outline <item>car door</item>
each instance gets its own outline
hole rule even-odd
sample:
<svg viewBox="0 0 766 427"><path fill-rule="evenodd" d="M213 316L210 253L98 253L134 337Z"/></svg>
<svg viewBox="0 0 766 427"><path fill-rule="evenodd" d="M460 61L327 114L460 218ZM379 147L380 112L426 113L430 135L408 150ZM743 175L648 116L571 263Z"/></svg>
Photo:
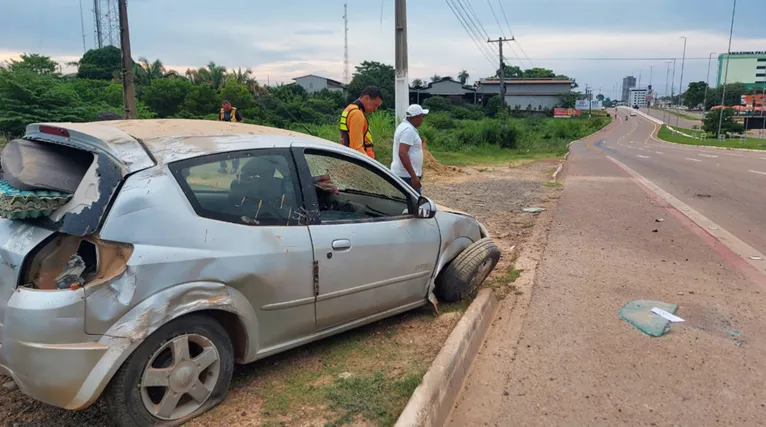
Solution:
<svg viewBox="0 0 766 427"><path fill-rule="evenodd" d="M392 177L388 171L370 161L343 154L341 150L295 149L295 155L304 190L311 237L318 269L316 308L316 326L320 330L387 311L425 302L428 283L436 263L440 241L438 225L435 219L419 218L415 217L416 194Z"/></svg>
<svg viewBox="0 0 766 427"><path fill-rule="evenodd" d="M290 148L265 148L196 158L173 164L171 169L203 224L196 226L205 228L205 241L194 251L214 254L214 279L237 289L245 296L254 309L257 317L256 324L247 325L257 331L258 351L263 352L314 333L315 329L313 272L313 251L308 227L299 214L304 208L295 164ZM207 268L201 261L198 267L193 265L191 271Z"/></svg>

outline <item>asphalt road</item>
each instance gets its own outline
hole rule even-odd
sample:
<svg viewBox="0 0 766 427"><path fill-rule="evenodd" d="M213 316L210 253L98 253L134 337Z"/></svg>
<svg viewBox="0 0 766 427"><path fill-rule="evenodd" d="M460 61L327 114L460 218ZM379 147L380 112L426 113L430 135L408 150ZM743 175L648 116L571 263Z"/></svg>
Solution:
<svg viewBox="0 0 766 427"><path fill-rule="evenodd" d="M652 141L653 123L632 117L585 141L572 145L565 172L564 190L552 217L548 239L536 273L524 271L519 281L532 274L535 282L523 295L529 300L512 303L503 300L480 353L475 360L450 418L450 426L682 426L762 426L766 416L763 386L766 382L766 275L752 273L725 246L607 157L611 156L714 220L761 250L765 243L759 217L763 220L766 175L749 171L766 172L766 154L678 146ZM657 300L680 305L677 313L686 322L671 325L669 333L659 338L644 336L617 315L624 304L635 299Z"/></svg>
<svg viewBox="0 0 766 427"><path fill-rule="evenodd" d="M659 125L637 115L626 122L622 121L615 131L595 144L598 148L631 168L660 187L761 252L766 254L766 151L761 152L722 150L710 147L688 146L661 142L652 135Z"/></svg>

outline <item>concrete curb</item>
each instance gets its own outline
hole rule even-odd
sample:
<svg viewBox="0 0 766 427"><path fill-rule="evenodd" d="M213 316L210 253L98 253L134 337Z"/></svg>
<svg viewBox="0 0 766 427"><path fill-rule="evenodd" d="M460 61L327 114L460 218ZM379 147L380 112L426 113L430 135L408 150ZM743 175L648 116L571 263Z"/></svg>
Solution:
<svg viewBox="0 0 766 427"><path fill-rule="evenodd" d="M492 322L498 303L491 289L485 288L480 291L451 333L419 385L414 392L394 427L434 427L444 425L471 365L483 341L487 330Z"/></svg>

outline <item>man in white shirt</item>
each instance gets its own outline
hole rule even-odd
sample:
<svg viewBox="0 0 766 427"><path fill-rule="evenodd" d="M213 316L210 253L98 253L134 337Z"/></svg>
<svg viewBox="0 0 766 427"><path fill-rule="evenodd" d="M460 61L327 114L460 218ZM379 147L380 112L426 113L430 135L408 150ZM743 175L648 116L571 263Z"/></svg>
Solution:
<svg viewBox="0 0 766 427"><path fill-rule="evenodd" d="M423 155L422 140L417 129L423 122L424 116L430 111L417 104L413 104L408 107L406 111L406 120L399 124L395 132L393 146L393 158L391 166L391 171L401 178L421 195L421 184L423 160Z"/></svg>

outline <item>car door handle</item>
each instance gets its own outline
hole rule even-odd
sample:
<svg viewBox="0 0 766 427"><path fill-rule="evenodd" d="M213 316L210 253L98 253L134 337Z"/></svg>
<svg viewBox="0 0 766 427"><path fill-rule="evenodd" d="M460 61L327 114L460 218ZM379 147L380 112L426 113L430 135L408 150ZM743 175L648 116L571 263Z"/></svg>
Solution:
<svg viewBox="0 0 766 427"><path fill-rule="evenodd" d="M351 243L349 239L337 239L339 240L334 240L332 243L332 248L335 250L346 250L351 248Z"/></svg>

